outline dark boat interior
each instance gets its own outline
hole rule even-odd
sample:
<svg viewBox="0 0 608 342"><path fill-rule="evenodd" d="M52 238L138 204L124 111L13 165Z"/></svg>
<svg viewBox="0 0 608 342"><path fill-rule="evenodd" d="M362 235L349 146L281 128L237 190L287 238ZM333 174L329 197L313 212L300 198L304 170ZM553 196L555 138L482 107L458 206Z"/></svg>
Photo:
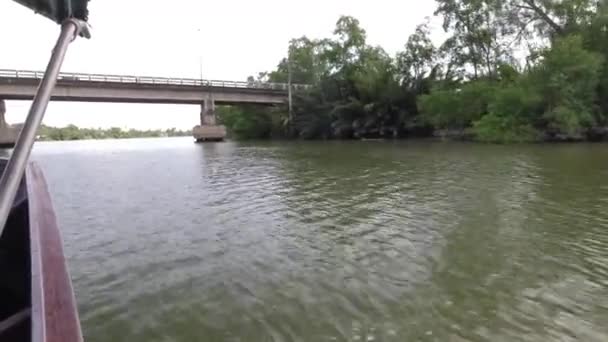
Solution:
<svg viewBox="0 0 608 342"><path fill-rule="evenodd" d="M30 326L31 288L29 222L27 193L24 179L22 180L4 230L0 239L0 341L30 341ZM7 160L1 159L0 164L0 173L4 170Z"/></svg>

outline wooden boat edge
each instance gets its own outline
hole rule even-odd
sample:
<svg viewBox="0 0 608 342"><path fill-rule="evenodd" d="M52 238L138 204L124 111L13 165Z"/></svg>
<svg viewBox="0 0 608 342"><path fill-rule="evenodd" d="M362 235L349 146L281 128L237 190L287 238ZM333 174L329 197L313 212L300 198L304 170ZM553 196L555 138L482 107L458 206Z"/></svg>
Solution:
<svg viewBox="0 0 608 342"><path fill-rule="evenodd" d="M31 258L31 342L79 342L83 340L73 287L63 250L63 244L44 175L37 163L31 163L26 170L26 179L29 209L30 248Z"/></svg>

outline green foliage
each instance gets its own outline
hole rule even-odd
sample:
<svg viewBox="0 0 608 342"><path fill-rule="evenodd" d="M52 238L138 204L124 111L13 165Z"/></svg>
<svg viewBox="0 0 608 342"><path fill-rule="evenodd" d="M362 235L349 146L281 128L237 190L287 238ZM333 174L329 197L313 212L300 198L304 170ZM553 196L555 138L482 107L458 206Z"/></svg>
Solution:
<svg viewBox="0 0 608 342"><path fill-rule="evenodd" d="M261 139L275 137L279 137L285 134L288 123L287 117L283 112L269 109L257 106L250 105L248 106L222 106L217 108L217 112L219 119L226 127L230 135L239 139Z"/></svg>
<svg viewBox="0 0 608 342"><path fill-rule="evenodd" d="M416 103L409 89L404 90L400 83L395 61L381 48L368 45L366 41L366 34L354 17L341 17L336 24L333 39L313 40L301 38L290 43L289 57L280 62L277 70L269 74L269 81L285 81L291 64L293 82L305 81L315 87L311 91L297 93L294 99L294 120L288 125L290 129L287 135L310 139L375 137L394 136L399 134L417 113ZM421 84L425 77L420 77Z"/></svg>
<svg viewBox="0 0 608 342"><path fill-rule="evenodd" d="M599 108L599 115L596 116L596 125L607 125L608 101L608 66L606 63L608 60L608 3L605 3L598 8L597 13L593 18L590 25L582 28L581 34L583 38L585 48L601 55L604 59L601 72L599 74L599 82L597 92L597 97L596 102Z"/></svg>
<svg viewBox="0 0 608 342"><path fill-rule="evenodd" d="M420 108L424 119L438 129L456 129L461 130L469 126L488 112L488 106L491 100L495 90L495 85L489 82L479 81L466 84L457 89L437 90L427 95L420 96Z"/></svg>
<svg viewBox="0 0 608 342"><path fill-rule="evenodd" d="M428 22L425 22L417 27L415 33L409 37L403 52L399 52L396 57L397 71L399 77L402 81L402 83L417 93L424 93L424 83L426 75L433 73L435 60L438 58L438 51L432 43L430 37Z"/></svg>
<svg viewBox="0 0 608 342"><path fill-rule="evenodd" d="M146 131L132 129L126 130L117 127L113 127L108 129L96 128L80 128L74 125L70 125L60 128L47 126L43 125L39 131L39 139L44 141L63 140L117 139L137 138L148 137L167 137L188 136L192 135L191 131L183 131L173 128L165 130L144 130Z"/></svg>
<svg viewBox="0 0 608 342"><path fill-rule="evenodd" d="M501 63L498 67L498 72L499 80L508 83L516 81L520 75L519 73L514 66L511 65L506 63Z"/></svg>
<svg viewBox="0 0 608 342"><path fill-rule="evenodd" d="M368 45L366 32L355 18L345 16L338 19L332 38L313 40L303 37L290 41L288 56L281 60L275 71L260 74L257 80L250 78L249 82L269 81L286 82L291 74L292 82L310 84L313 88L295 93L292 118L284 114L275 115L270 111L234 110L224 120L235 136L256 138L282 136L310 139L399 137L432 133L433 129L449 132L472 132L477 140L492 142L517 142L547 139L579 139L593 132L604 132L608 122L608 5L592 0L437 0L436 15L442 16L447 38L439 47L432 43L428 20L421 24L405 42L404 50L391 57L382 48ZM278 112L288 112L283 106Z"/></svg>
<svg viewBox="0 0 608 342"><path fill-rule="evenodd" d="M546 106L544 118L547 122L547 128L552 132L570 134L580 134L582 130L595 124L595 118L597 113L596 102L597 95L596 91L598 87L604 60L601 55L587 50L583 48L583 40L579 35L562 37L554 43L551 49L547 49L543 54L544 59L532 76L537 83Z"/></svg>
<svg viewBox="0 0 608 342"><path fill-rule="evenodd" d="M536 141L541 138L539 132L529 124L514 117L501 117L492 113L483 117L483 118L474 123L474 130L477 140L484 142L505 143L528 142Z"/></svg>
<svg viewBox="0 0 608 342"><path fill-rule="evenodd" d="M534 89L525 84L524 80L509 84L503 84L501 88L497 88L489 105L489 112L495 116L500 117L513 117L522 122L532 122L538 116L537 114L542 112L542 98Z"/></svg>
<svg viewBox="0 0 608 342"><path fill-rule="evenodd" d="M533 127L532 123L537 112L542 111L541 106L541 97L532 90L527 88L521 81L513 84L509 84L504 87L497 89L489 105L489 114L482 117L478 120L474 122L474 132L477 139L486 142L499 142L503 143L536 141L541 137L540 133Z"/></svg>

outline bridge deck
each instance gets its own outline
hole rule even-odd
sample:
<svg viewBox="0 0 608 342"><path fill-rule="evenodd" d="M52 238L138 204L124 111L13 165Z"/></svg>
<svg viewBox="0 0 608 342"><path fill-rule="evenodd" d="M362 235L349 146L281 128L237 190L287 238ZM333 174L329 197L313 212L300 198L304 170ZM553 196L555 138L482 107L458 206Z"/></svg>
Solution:
<svg viewBox="0 0 608 342"><path fill-rule="evenodd" d="M260 81L249 82L184 78L175 78L144 76L120 75L90 74L84 73L61 72L59 75L59 80L71 81L112 83L129 84L154 85L168 85L185 86L233 88L276 90L281 90L286 91L288 86L286 83L258 82ZM0 69L0 80L13 79L26 79L41 80L44 72L40 71L18 70L12 70ZM305 89L309 87L308 85L298 84L292 84L293 89Z"/></svg>
<svg viewBox="0 0 608 342"><path fill-rule="evenodd" d="M285 103L288 84L276 83L248 82L171 78L140 76L64 73L60 74L52 99L58 101L115 102L154 103L201 103L210 98L215 102L222 104L252 103L267 104ZM43 72L38 71L0 70L0 98L22 100L32 99ZM292 85L294 90L307 89L308 85Z"/></svg>

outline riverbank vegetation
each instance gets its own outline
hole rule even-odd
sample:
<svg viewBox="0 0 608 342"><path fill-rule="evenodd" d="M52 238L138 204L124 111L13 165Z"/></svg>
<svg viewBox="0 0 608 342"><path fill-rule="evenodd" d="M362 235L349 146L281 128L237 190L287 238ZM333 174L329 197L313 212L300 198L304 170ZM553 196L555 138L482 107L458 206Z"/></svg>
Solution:
<svg viewBox="0 0 608 342"><path fill-rule="evenodd" d="M163 130L137 130L133 129L125 130L117 127L113 127L108 129L98 128L80 128L74 125L69 125L65 127L51 127L43 125L39 131L39 140L44 141L69 140L105 139L122 139L131 138L156 137L192 136L191 131L181 131L174 128Z"/></svg>
<svg viewBox="0 0 608 342"><path fill-rule="evenodd" d="M293 116L288 115L286 108L268 110L252 107L220 108L220 116L234 136L246 138L285 137L312 139L347 138L388 138L437 135L493 142L509 142L563 140L598 140L608 137L608 5L596 0L437 0L436 16L441 19L447 39L440 44L433 44L428 21L421 23L409 38L404 38L404 50L392 57L380 47L368 44L365 31L354 17L340 17L331 38L321 39L298 38L291 41L288 54L273 71L260 74L256 81L287 82L290 67L293 82L312 85L311 89L294 93Z"/></svg>

